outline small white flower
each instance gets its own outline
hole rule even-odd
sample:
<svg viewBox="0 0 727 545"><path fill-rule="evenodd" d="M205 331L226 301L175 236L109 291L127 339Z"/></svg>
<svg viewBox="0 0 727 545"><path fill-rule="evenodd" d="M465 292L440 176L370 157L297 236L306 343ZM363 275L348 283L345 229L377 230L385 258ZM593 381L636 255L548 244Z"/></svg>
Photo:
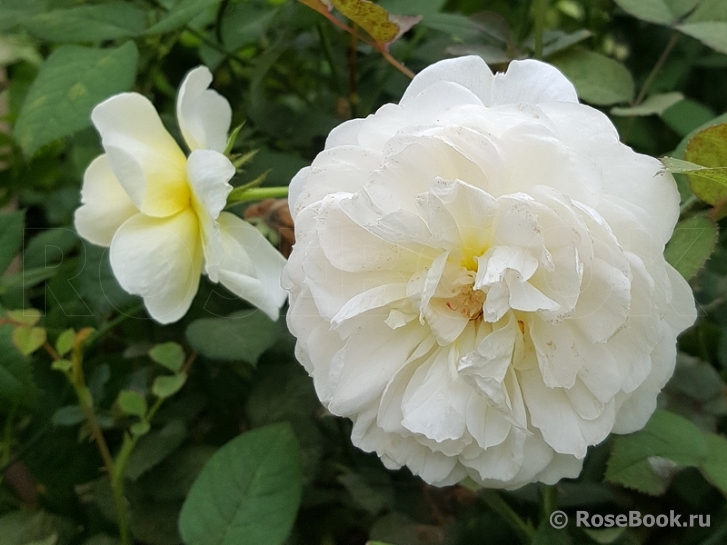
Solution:
<svg viewBox="0 0 727 545"><path fill-rule="evenodd" d="M316 391L332 413L353 419L353 442L366 451L375 451L390 469L406 465L430 484L449 485L467 476L489 487L515 488L532 481L552 482L578 475L588 447L604 440L610 432L627 433L641 428L653 412L657 395L674 369L676 336L695 321L695 305L689 286L662 257L679 215L679 197L673 180L655 159L637 153L620 143L616 130L605 115L578 102L574 88L556 68L533 60L512 62L506 74L493 75L480 57L465 57L438 62L415 77L398 105L388 104L367 118L348 121L330 133L325 150L291 182L290 197L297 239L283 277L292 299L287 322L297 338L297 356L315 380Z"/></svg>
<svg viewBox="0 0 727 545"><path fill-rule="evenodd" d="M177 321L186 313L198 289L200 274L204 271L213 282L219 282L275 319L287 295L278 283L285 260L255 228L231 213L223 212L235 167L223 153L231 120L231 108L223 97L208 88L213 76L206 67L198 67L189 73L180 87L176 111L182 135L191 152L188 158L164 127L154 107L148 99L138 93L125 93L113 96L94 108L91 119L101 136L105 153L94 160L85 171L82 193L82 206L74 213L77 233L92 243L109 247L111 267L120 285L128 292L142 296L150 316L162 323Z"/></svg>

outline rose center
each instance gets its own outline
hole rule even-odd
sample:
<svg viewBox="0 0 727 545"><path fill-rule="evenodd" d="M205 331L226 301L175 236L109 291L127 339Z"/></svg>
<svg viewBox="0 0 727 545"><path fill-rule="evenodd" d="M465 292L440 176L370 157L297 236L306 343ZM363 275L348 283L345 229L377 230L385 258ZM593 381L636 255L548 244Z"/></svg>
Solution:
<svg viewBox="0 0 727 545"><path fill-rule="evenodd" d="M445 304L447 308L471 320L475 320L481 317L483 312L483 306L487 295L483 291L474 289L473 284L463 286L460 292L455 296L445 300Z"/></svg>

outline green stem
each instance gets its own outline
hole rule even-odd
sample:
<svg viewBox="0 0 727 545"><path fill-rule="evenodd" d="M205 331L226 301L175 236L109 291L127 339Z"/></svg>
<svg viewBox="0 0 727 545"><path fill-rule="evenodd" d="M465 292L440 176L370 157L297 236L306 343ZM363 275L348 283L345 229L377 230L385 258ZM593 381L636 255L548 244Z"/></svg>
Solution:
<svg viewBox="0 0 727 545"><path fill-rule="evenodd" d="M339 96L344 96L345 94L341 81L342 81L341 74L334 59L333 52L328 35L327 30L328 26L320 22L317 26L320 42L325 56L331 71L331 77L334 88Z"/></svg>
<svg viewBox="0 0 727 545"><path fill-rule="evenodd" d="M506 503L499 493L491 489L481 489L479 494L493 511L500 515L501 518L506 521L515 533L520 541L525 545L529 545L532 541L534 536L534 530L520 518L518 514Z"/></svg>
<svg viewBox="0 0 727 545"><path fill-rule="evenodd" d="M546 485L541 488L541 498L542 514L545 519L548 519L553 512L557 509L557 489L555 485Z"/></svg>
<svg viewBox="0 0 727 545"><path fill-rule="evenodd" d="M660 71L678 40L680 35L680 31L674 30L672 33L670 38L662 53L645 80L639 93L632 106L637 106L643 101L655 78Z"/></svg>
<svg viewBox="0 0 727 545"><path fill-rule="evenodd" d="M282 187L260 187L248 189L240 194L232 200L228 200L228 206L231 205L254 200L261 200L269 198L286 198L288 195L288 189L287 185Z"/></svg>
<svg viewBox="0 0 727 545"><path fill-rule="evenodd" d="M139 312L145 308L143 304L139 304L128 311L105 323L88 338L85 343L85 350L90 347L107 333L118 325Z"/></svg>
<svg viewBox="0 0 727 545"><path fill-rule="evenodd" d="M543 55L543 41L544 27L547 4L547 0L534 0L533 17L534 15L534 54L536 59L542 59Z"/></svg>
<svg viewBox="0 0 727 545"><path fill-rule="evenodd" d="M114 462L113 474L110 476L118 525L120 533L120 540L123 545L131 545L131 541L128 527L126 503L124 491L124 474L126 465L137 442L137 437L131 438L128 434L124 434L122 446Z"/></svg>
<svg viewBox="0 0 727 545"><path fill-rule="evenodd" d="M113 494L121 545L132 545L128 524L123 486L123 479L118 479L119 469L110 452L109 448L95 414L92 395L86 385L83 369L83 356L84 344L91 338L90 329L84 329L77 334L72 351L72 367L67 375L75 391L80 406L102 458L109 478ZM55 354L54 359L61 359ZM123 445L126 446L126 439Z"/></svg>

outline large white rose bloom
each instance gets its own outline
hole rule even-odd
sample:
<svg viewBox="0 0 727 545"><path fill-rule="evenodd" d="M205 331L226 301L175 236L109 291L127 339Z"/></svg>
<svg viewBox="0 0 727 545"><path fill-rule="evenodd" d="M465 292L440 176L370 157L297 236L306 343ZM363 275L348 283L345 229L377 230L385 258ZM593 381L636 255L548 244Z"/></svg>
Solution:
<svg viewBox="0 0 727 545"><path fill-rule="evenodd" d="M579 102L573 85L554 67L532 60L512 62L506 74L493 75L480 57L464 57L435 63L415 77L398 105L388 104L369 117L345 122L330 134L324 151L290 183L290 200L297 240L283 275L292 302L286 319L297 340L297 356L313 378L318 395L331 412L353 420L352 442L364 450L376 452L390 469L405 465L432 485L448 485L468 476L487 487L515 488L532 481L550 483L579 474L587 448L614 433L628 433L643 427L655 408L657 394L674 371L676 336L696 320L695 303L689 286L662 256L679 214L679 197L673 180L655 159L636 153L621 143L607 116Z"/></svg>
<svg viewBox="0 0 727 545"><path fill-rule="evenodd" d="M127 292L141 296L150 315L160 323L175 322L186 313L198 289L200 274L204 271L212 282L219 282L275 319L288 294L280 287L279 279L285 260L254 227L229 212L222 212L232 186L228 183L235 173L235 167L224 154L231 120L230 104L215 91L208 89L213 77L207 67L199 67L188 73L180 88L176 107L177 119L184 139L191 152L188 158L164 127L152 103L139 93L125 93L113 96L94 108L91 119L101 136L105 153L94 160L86 170L81 194L82 206L75 212L75 228L82 237L95 244L110 247L110 264L119 283Z"/></svg>

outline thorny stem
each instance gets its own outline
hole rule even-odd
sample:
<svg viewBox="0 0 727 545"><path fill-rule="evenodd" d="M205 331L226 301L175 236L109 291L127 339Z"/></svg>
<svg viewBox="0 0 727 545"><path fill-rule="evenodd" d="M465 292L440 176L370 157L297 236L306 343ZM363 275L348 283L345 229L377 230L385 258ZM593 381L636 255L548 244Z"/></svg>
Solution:
<svg viewBox="0 0 727 545"><path fill-rule="evenodd" d="M123 468L131 452L124 450L124 447L133 449L135 442L129 447L125 437L124 445L117 460L123 463L115 463L103 434L94 410L92 396L86 384L83 369L83 355L84 345L91 339L98 338L98 332L94 333L92 329L86 328L79 331L76 335L70 355L71 367L65 373L74 390L80 407L102 459L105 470L109 476L112 488L121 544L126 545L132 544L126 516L126 509L123 485ZM4 431L4 442L3 446L7 446L7 452L2 453L2 461L3 470L9 465L10 459L8 438L10 422L12 418L12 413L8 418ZM45 341L43 347L53 361L58 362L64 359L49 342ZM7 323L17 326L23 326L24 324L8 318L0 318L0 324ZM110 330L117 321L112 321L104 331ZM153 413L157 410L159 406L154 406ZM189 359L193 361L195 354Z"/></svg>
<svg viewBox="0 0 727 545"><path fill-rule="evenodd" d="M125 499L123 491L123 480L127 463L137 444L141 436L139 435L129 435L127 432L124 436L122 446L116 458L113 471L111 475L111 484L114 495L115 502L124 511L117 511L117 516L125 513ZM144 421L150 422L163 403L165 398L159 397L143 417ZM197 356L197 352L192 352L179 372L183 374L188 374L190 368ZM122 543L126 543L122 538Z"/></svg>
<svg viewBox="0 0 727 545"><path fill-rule="evenodd" d="M75 391L79 404L90 429L104 463L105 468L111 482L118 527L119 527L121 545L131 545L130 537L126 515L126 507L124 498L123 481L117 481L115 477L117 469L95 414L92 396L86 385L82 366L83 360L83 351L84 343L92 336L92 330L87 329L79 331L74 342L71 361L72 365L71 371L67 375Z"/></svg>

